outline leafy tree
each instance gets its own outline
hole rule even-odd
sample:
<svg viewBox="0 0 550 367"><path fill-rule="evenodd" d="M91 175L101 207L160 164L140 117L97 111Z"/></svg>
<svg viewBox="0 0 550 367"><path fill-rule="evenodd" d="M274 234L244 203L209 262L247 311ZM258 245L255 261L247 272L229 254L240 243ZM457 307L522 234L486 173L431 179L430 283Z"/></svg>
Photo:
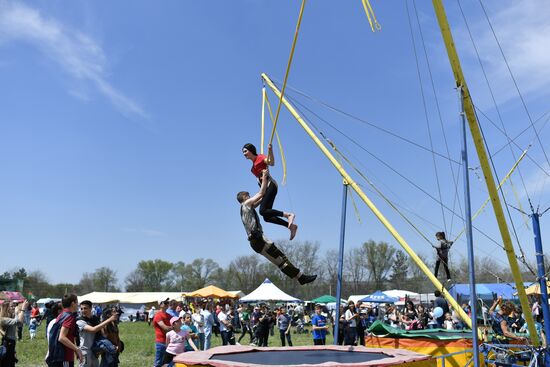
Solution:
<svg viewBox="0 0 550 367"><path fill-rule="evenodd" d="M394 289L398 289L404 285L407 279L408 275L409 266L406 255L403 250L396 250L395 255L394 262L391 268L392 272L390 279L390 283Z"/></svg>
<svg viewBox="0 0 550 367"><path fill-rule="evenodd" d="M190 264L187 264L188 272L189 275L188 282L191 288L190 290L194 290L199 289L206 286L211 280L212 275L219 269L219 265L211 259L198 258L193 260Z"/></svg>
<svg viewBox="0 0 550 367"><path fill-rule="evenodd" d="M89 273L85 272L82 276L78 284L79 289L82 294L86 294L95 291L93 275Z"/></svg>
<svg viewBox="0 0 550 367"><path fill-rule="evenodd" d="M173 267L172 263L159 259L153 260L144 260L139 262L135 273L129 281L133 281L137 280L142 281L142 291L153 291L151 292L165 291L171 288L172 284L172 278L170 277L170 273ZM129 284L127 279L127 289Z"/></svg>
<svg viewBox="0 0 550 367"><path fill-rule="evenodd" d="M116 275L116 271L108 267L101 267L96 269L92 275L93 284L94 286L94 290L106 292L114 292L119 291L117 284L118 280Z"/></svg>
<svg viewBox="0 0 550 367"><path fill-rule="evenodd" d="M174 282L174 290L182 292L187 291L192 291L192 289L188 286L189 270L185 263L180 261L173 265L171 272Z"/></svg>
<svg viewBox="0 0 550 367"><path fill-rule="evenodd" d="M378 289L382 289L384 282L385 282L393 264L393 260L396 249L392 246L385 242L377 242L370 240L363 244L363 249L365 253L366 261L369 272L369 280L372 281L374 288Z"/></svg>

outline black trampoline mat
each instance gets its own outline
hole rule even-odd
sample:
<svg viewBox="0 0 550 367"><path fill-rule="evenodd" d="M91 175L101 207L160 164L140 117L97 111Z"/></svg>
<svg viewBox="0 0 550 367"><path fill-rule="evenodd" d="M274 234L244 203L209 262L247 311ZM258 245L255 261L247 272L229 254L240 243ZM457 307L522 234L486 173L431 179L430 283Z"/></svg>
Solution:
<svg viewBox="0 0 550 367"><path fill-rule="evenodd" d="M388 354L380 353L354 352L350 351L324 350L287 350L285 351L254 351L238 353L224 354L214 354L211 359L252 364L271 365L287 365L310 364L318 364L326 362L351 363L357 363L366 362L388 358Z"/></svg>

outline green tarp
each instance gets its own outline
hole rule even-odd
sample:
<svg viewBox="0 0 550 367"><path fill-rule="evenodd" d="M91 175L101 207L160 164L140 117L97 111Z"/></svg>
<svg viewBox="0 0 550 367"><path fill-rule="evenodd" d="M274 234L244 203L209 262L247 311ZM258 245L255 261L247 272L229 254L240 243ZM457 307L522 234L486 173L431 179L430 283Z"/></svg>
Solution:
<svg viewBox="0 0 550 367"><path fill-rule="evenodd" d="M379 337L400 338L427 338L441 340L464 339L462 338L470 339L472 338L472 334L471 330L457 330L435 329L414 330L410 331L392 327L378 320L377 319L367 331Z"/></svg>
<svg viewBox="0 0 550 367"><path fill-rule="evenodd" d="M336 302L336 298L332 296L328 295L324 295L310 301L313 303L322 303L326 304L327 303Z"/></svg>

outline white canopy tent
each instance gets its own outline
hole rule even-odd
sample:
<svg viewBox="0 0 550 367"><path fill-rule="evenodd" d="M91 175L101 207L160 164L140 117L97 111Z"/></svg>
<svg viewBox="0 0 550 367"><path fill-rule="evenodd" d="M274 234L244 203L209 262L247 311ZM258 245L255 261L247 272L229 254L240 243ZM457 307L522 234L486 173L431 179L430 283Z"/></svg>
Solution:
<svg viewBox="0 0 550 367"><path fill-rule="evenodd" d="M291 296L287 294L274 285L270 280L266 278L262 284L257 288L249 294L241 298L239 301L244 303L263 302L302 302L301 300Z"/></svg>
<svg viewBox="0 0 550 367"><path fill-rule="evenodd" d="M182 292L92 292L78 297L79 302L84 300L88 300L95 304L113 304L117 303L126 304L145 304L156 303L161 299L168 299L182 300Z"/></svg>

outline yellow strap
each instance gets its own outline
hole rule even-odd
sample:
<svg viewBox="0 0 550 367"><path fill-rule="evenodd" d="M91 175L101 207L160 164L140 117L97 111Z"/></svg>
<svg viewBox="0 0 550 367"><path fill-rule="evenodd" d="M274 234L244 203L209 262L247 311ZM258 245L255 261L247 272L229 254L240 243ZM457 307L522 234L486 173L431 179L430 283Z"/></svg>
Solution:
<svg viewBox="0 0 550 367"><path fill-rule="evenodd" d="M497 188L497 192L502 186L509 178L515 170L521 161L526 155L528 151L528 147L522 154L517 161L512 167L505 177L502 179L498 187ZM481 206L472 217L471 219L472 221L483 212L484 209L491 199L489 196L484 202ZM463 228L458 234L454 240L453 242L456 242L465 231L466 228Z"/></svg>
<svg viewBox="0 0 550 367"><path fill-rule="evenodd" d="M267 105L270 117L271 120L274 126L273 128L275 132L280 152L281 152L281 162L283 171L283 175L282 184L285 185L286 183L286 171L287 173L286 164L286 160L284 154L282 143L278 133L275 129L275 122L272 111L270 103L268 97L266 92L265 94L265 87L264 89L264 93L265 101Z"/></svg>
<svg viewBox="0 0 550 367"><path fill-rule="evenodd" d="M302 2L298 20L296 26L294 38L287 66L279 100L274 121L274 125L269 142L270 145L274 137L275 132L280 112L284 95L289 74L297 41L300 27L303 13L305 6L307 0L302 0Z"/></svg>
<svg viewBox="0 0 550 367"><path fill-rule="evenodd" d="M260 153L263 154L264 152L264 136L265 132L264 128L265 124L265 112L266 94L266 90L265 86L263 86L262 91L262 99L261 120L261 136Z"/></svg>
<svg viewBox="0 0 550 367"><path fill-rule="evenodd" d="M375 14L370 4L369 0L362 0L362 3L366 14L370 25L373 32L381 30L381 26L378 22L376 18ZM372 20L371 18L372 15Z"/></svg>

